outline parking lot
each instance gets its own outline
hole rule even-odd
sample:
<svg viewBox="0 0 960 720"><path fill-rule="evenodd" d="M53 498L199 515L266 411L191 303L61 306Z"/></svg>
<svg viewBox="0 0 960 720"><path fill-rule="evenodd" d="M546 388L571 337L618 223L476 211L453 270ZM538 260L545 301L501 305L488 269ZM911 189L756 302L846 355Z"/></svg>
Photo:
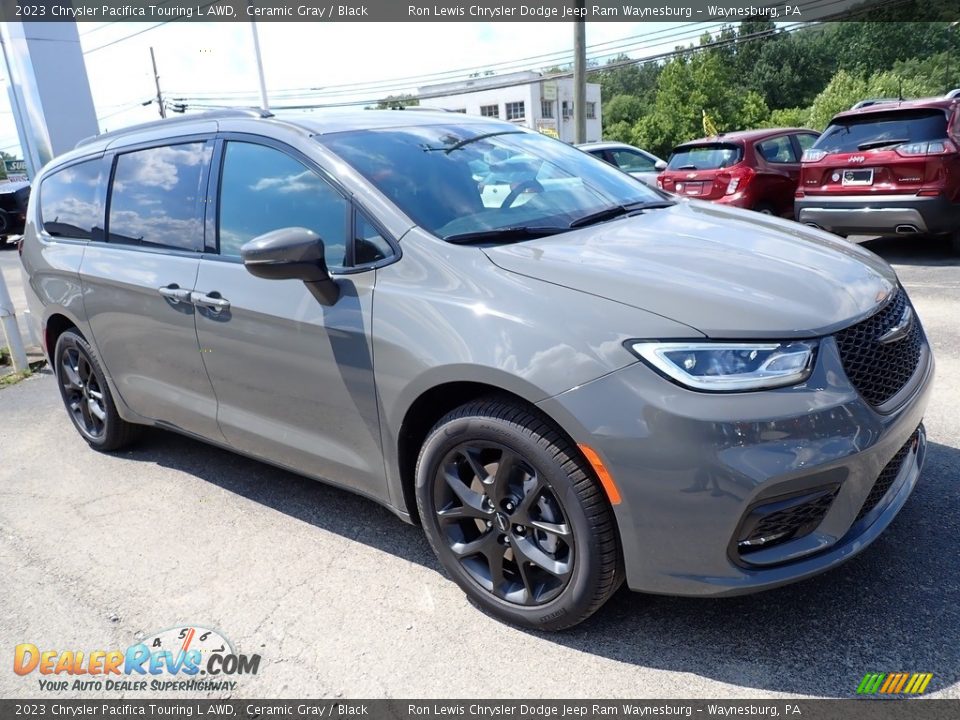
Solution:
<svg viewBox="0 0 960 720"><path fill-rule="evenodd" d="M799 584L752 596L717 601L634 595L624 588L593 619L566 633L547 635L510 628L480 613L444 576L421 533L368 500L167 432L151 430L137 448L114 456L91 452L70 424L49 371L0 391L0 662L0 697L38 697L37 674L22 678L10 672L14 646L29 642L43 649L121 649L162 629L189 624L219 629L240 651L263 656L259 674L238 678L233 697L678 697L851 696L866 672L933 672L928 695L960 698L960 328L960 263L939 243L909 238L871 241L867 245L894 264L929 334L939 364L935 393L926 420L930 443L925 471L912 498L890 529L867 551L838 570ZM3 249L0 262L15 302L21 302L16 250Z"/></svg>

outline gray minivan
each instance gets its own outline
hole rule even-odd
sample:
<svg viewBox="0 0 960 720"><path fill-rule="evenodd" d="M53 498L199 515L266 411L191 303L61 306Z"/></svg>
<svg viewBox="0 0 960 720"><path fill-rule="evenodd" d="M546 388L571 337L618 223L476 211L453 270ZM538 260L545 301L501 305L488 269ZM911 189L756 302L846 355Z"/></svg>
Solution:
<svg viewBox="0 0 960 720"><path fill-rule="evenodd" d="M21 251L29 296L68 414L86 442L106 452L129 445L145 425L170 429L363 494L423 527L444 569L480 607L512 623L547 629L569 628L596 611L624 580L633 590L682 595L730 595L778 586L830 569L864 549L892 522L917 482L926 447L922 422L935 366L923 330L893 270L873 254L821 231L772 217L669 197L569 145L507 123L440 112L350 111L277 118L240 110L177 118L96 137L46 166L36 180ZM505 163L530 170L494 193L483 191L483 180Z"/></svg>

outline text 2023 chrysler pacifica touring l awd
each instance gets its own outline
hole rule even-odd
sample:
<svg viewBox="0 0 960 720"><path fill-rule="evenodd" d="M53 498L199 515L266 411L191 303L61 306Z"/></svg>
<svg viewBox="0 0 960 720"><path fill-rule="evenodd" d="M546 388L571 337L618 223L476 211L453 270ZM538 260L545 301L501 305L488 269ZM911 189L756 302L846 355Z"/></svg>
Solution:
<svg viewBox="0 0 960 720"><path fill-rule="evenodd" d="M30 297L69 417L90 446L108 452L130 444L144 425L168 428L363 494L422 525L443 567L476 603L506 621L552 630L577 624L599 608L624 580L633 590L682 595L729 595L774 587L830 569L862 550L891 523L916 484L926 448L922 421L935 365L924 332L893 270L878 257L827 233L780 219L665 195L573 147L508 123L436 112L358 111L280 119L245 111L224 111L156 123L94 138L48 165L37 178L21 252ZM482 182L505 167L515 174L495 195Z"/></svg>

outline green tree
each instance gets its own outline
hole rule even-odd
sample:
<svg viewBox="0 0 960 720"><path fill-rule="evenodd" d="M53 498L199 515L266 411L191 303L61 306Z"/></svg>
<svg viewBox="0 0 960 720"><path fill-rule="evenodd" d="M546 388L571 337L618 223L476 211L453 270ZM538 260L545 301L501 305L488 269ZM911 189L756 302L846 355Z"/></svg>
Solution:
<svg viewBox="0 0 960 720"><path fill-rule="evenodd" d="M379 101L376 106L376 109L396 109L406 107L419 106L419 100L412 95L406 94L390 95Z"/></svg>
<svg viewBox="0 0 960 720"><path fill-rule="evenodd" d="M648 105L633 95L622 94L611 97L603 106L603 116L605 123L612 125L625 122L632 125L641 118Z"/></svg>

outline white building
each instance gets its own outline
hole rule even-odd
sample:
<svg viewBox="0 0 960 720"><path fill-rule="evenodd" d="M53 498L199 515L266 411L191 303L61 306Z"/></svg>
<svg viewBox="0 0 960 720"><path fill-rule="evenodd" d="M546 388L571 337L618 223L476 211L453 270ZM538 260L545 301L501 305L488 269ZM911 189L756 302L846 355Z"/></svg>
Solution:
<svg viewBox="0 0 960 720"><path fill-rule="evenodd" d="M434 84L418 88L421 106L444 109L468 114L499 118L558 137L565 142L575 143L574 98L574 85L572 77L544 80L540 72L526 71L500 75L485 76L451 83ZM586 87L586 142L602 140L601 105L600 84L588 83Z"/></svg>

